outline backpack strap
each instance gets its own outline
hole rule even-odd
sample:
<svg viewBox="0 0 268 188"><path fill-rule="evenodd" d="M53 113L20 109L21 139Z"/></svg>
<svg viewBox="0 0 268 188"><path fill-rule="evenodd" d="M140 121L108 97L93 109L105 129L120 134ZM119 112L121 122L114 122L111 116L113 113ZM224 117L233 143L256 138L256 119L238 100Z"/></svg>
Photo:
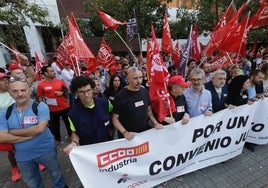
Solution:
<svg viewBox="0 0 268 188"><path fill-rule="evenodd" d="M38 115L38 108L37 108L39 103L41 102L35 100L34 102L33 100L32 109L33 111L36 116Z"/></svg>
<svg viewBox="0 0 268 188"><path fill-rule="evenodd" d="M38 114L38 108L37 108L39 103L41 102L34 100L36 101L33 101L32 105L32 109L35 115L37 116ZM6 114L6 119L8 120L11 114L13 107L15 103L11 104L7 109Z"/></svg>
<svg viewBox="0 0 268 188"><path fill-rule="evenodd" d="M6 113L6 120L8 120L11 114L12 110L13 107L15 103L14 103L9 106L8 107Z"/></svg>

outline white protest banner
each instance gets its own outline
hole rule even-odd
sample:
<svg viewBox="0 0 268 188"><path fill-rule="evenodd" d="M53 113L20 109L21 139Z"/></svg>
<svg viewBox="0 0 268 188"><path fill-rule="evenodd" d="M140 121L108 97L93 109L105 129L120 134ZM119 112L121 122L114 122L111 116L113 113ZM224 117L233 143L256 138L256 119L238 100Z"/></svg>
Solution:
<svg viewBox="0 0 268 188"><path fill-rule="evenodd" d="M252 125L252 127L248 134L247 140L246 141L251 143L260 144L267 144L268 142L268 111L267 113L268 105L268 99L266 98L262 100L257 102L257 109L253 118Z"/></svg>
<svg viewBox="0 0 268 188"><path fill-rule="evenodd" d="M153 129L137 134L133 140L129 141L123 139L97 144L75 147L70 154L70 158L75 169L84 187L110 187L125 188L144 187L148 188L175 177L227 160L241 154L254 114L257 104L240 106L233 109L226 109L215 114L210 117L202 115L191 119L187 125L183 125L179 122L167 126L161 130Z"/></svg>

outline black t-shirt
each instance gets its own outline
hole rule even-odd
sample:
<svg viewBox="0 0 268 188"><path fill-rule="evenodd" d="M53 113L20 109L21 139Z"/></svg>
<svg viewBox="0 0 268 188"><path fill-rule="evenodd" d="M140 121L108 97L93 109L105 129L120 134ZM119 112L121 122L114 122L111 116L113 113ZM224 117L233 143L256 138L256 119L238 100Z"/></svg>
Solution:
<svg viewBox="0 0 268 188"><path fill-rule="evenodd" d="M245 91L241 94L243 95L238 95L231 92L230 93L229 92L226 100L226 104L229 104L227 105L231 104L237 106L238 106L242 105L247 104L248 100L248 95L247 91Z"/></svg>
<svg viewBox="0 0 268 188"><path fill-rule="evenodd" d="M177 111L172 113L173 117L174 118L176 122L181 120L182 119L185 112L187 112L188 114L187 108L186 99L184 95L180 96L175 99L174 99L176 110Z"/></svg>
<svg viewBox="0 0 268 188"><path fill-rule="evenodd" d="M114 102L114 108L113 112L119 115L119 120L124 127L127 131L136 132L141 132L146 130L149 129L148 122L148 117L147 115L148 107L150 104L149 95L147 89L141 87L139 91L131 91L126 88L122 89L119 93L116 94Z"/></svg>

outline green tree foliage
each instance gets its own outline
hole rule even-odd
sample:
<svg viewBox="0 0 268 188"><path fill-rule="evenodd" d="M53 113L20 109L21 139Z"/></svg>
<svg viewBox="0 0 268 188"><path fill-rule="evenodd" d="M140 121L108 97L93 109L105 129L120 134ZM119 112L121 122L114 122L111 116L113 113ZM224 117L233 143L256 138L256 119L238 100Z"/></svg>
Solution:
<svg viewBox="0 0 268 188"><path fill-rule="evenodd" d="M89 14L89 18L91 19L91 29L95 36L102 36L105 34L109 40L113 40L113 38L116 38L113 31L107 30L103 32L102 23L95 10L94 9L94 5L99 9L108 14L117 20L123 22L128 20L131 16L133 12L133 8L135 10L137 19L138 27L141 38L151 37L150 25L153 24L155 28L157 37L161 37L163 18L164 13L166 9L166 3L171 2L171 0L145 0L147 1L141 0L109 0L110 1L104 0L98 0L94 1L90 0L86 0L85 3L86 10ZM121 36L126 37L126 26L122 26L117 29Z"/></svg>
<svg viewBox="0 0 268 188"><path fill-rule="evenodd" d="M50 26L52 25L52 23L47 21L48 12L39 6L35 4L31 4L26 0L0 0L0 9L1 7L0 16L0 21L4 23L1 28L2 28L1 40L8 45L13 44L20 47L23 51L26 51L28 45L25 39L24 33L22 28L25 26L29 26L29 22L28 19L29 19L34 23L39 23L43 25Z"/></svg>

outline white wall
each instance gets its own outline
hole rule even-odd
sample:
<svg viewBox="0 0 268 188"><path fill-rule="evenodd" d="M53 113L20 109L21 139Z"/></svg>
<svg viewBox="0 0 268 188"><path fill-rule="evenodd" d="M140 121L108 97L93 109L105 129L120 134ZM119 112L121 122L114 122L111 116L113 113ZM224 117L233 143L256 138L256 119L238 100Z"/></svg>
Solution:
<svg viewBox="0 0 268 188"><path fill-rule="evenodd" d="M37 23L33 24L30 20L29 23L30 27L25 27L23 28L26 35L26 39L29 46L31 56L34 56L34 52L38 52L39 57L44 57L41 53L41 49L45 52L44 46L43 39L40 32L36 26L41 26L41 24ZM49 15L47 19L57 25L60 23L60 19L56 0L28 0L29 3L33 3L37 4L48 11ZM7 62L6 62L3 56L4 53L7 53L6 49L0 48L0 67L4 67Z"/></svg>

